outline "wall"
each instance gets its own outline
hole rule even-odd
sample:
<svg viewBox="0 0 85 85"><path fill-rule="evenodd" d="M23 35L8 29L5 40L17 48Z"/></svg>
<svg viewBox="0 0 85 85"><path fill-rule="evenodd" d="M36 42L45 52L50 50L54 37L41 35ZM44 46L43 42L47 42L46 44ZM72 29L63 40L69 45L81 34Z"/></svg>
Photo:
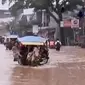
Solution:
<svg viewBox="0 0 85 85"><path fill-rule="evenodd" d="M5 35L8 32L6 28L6 23L8 23L10 21L11 18L12 17L9 11L8 10L0 10L0 36L2 36ZM4 23L4 22L6 22ZM9 19L8 18L9 18ZM7 19L8 19L8 20Z"/></svg>
<svg viewBox="0 0 85 85"><path fill-rule="evenodd" d="M2 36L6 34L7 32L8 34L7 28L6 30L5 26L0 26L0 36Z"/></svg>
<svg viewBox="0 0 85 85"><path fill-rule="evenodd" d="M60 38L60 33L58 24L56 23L54 19L50 16L50 20L49 27L51 28L55 28L55 32L54 36L55 40L58 38ZM56 17L57 18L59 17L54 13L53 13Z"/></svg>

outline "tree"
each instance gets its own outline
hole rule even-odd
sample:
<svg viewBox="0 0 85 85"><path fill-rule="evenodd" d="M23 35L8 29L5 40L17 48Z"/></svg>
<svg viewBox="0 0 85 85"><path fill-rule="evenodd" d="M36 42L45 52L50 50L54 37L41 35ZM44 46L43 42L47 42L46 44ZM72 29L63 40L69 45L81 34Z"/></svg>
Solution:
<svg viewBox="0 0 85 85"><path fill-rule="evenodd" d="M62 21L62 13L68 10L72 10L75 9L78 4L80 5L84 4L82 2L82 0L16 0L15 1L16 4L17 3L18 3L13 10L15 9L15 11L19 9L20 7L25 8L29 8L27 7L31 8L35 8L35 11L38 10L42 9L40 10L44 9L48 12L51 17L53 17L57 24L58 23L60 27L60 21ZM61 41L64 45L65 44L64 33L64 29L62 28L60 28L60 31ZM59 18L55 18L57 17L52 13L54 12L57 16L58 14ZM5 2L7 0L2 0L2 2ZM11 3L14 0L9 0ZM23 2L22 3L22 4L19 3Z"/></svg>

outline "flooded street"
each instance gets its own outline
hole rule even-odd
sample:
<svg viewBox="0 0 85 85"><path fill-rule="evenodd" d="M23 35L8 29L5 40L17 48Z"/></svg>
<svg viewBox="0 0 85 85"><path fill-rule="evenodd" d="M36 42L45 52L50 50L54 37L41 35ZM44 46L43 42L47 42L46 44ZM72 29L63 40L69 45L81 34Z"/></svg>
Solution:
<svg viewBox="0 0 85 85"><path fill-rule="evenodd" d="M49 50L50 54L50 59L48 63L47 64L47 65L36 67L21 66L16 63L18 62L13 62L12 52L8 51L6 51L4 46L2 45L0 45L1 56L0 63L0 85L85 85L85 49L82 49L78 47L62 47L60 52L56 52L56 50L52 49Z"/></svg>

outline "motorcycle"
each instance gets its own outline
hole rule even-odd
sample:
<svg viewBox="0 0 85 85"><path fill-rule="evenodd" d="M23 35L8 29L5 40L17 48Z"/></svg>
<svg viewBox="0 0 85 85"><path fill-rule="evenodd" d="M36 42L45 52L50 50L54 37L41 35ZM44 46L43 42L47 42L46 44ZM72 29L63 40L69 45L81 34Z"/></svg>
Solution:
<svg viewBox="0 0 85 85"><path fill-rule="evenodd" d="M60 51L61 46L61 42L59 41L58 40L55 44L55 47L56 51Z"/></svg>

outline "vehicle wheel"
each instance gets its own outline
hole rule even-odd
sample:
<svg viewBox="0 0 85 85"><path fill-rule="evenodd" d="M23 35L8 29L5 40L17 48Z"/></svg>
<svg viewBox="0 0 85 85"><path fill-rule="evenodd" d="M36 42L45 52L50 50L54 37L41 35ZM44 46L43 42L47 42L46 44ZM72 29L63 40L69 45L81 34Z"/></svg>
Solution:
<svg viewBox="0 0 85 85"><path fill-rule="evenodd" d="M19 64L25 66L29 65L28 64L27 60L24 58L20 59L19 57L18 62Z"/></svg>
<svg viewBox="0 0 85 85"><path fill-rule="evenodd" d="M16 60L18 59L14 58L14 62L18 61Z"/></svg>
<svg viewBox="0 0 85 85"><path fill-rule="evenodd" d="M42 65L43 65L47 63L49 59L45 58L42 58L42 62L41 59L39 64Z"/></svg>
<svg viewBox="0 0 85 85"><path fill-rule="evenodd" d="M60 51L60 48L56 48L56 51Z"/></svg>
<svg viewBox="0 0 85 85"><path fill-rule="evenodd" d="M18 62L18 64L22 65L21 59L19 57Z"/></svg>

